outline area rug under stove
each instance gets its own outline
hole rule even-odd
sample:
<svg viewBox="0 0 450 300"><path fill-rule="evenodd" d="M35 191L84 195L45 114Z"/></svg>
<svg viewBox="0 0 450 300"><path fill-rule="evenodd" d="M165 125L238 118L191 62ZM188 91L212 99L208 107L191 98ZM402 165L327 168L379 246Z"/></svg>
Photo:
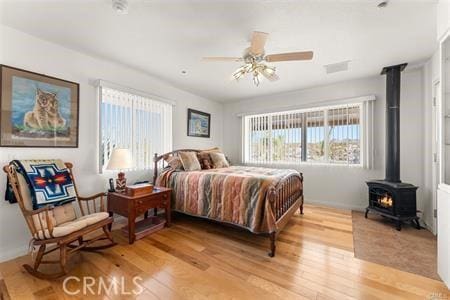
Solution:
<svg viewBox="0 0 450 300"><path fill-rule="evenodd" d="M363 213L352 211L352 217L354 248L355 257L361 259L383 265L435 279L440 280L437 274L437 247L436 238L432 233L425 229L419 230L409 225L403 226L401 231L397 231L392 221L377 215L369 214L369 218L365 219Z"/></svg>

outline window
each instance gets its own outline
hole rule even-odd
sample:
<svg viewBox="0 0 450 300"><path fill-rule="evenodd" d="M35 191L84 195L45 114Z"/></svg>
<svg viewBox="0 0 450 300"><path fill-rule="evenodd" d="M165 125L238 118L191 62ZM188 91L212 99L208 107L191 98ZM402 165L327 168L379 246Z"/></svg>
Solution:
<svg viewBox="0 0 450 300"><path fill-rule="evenodd" d="M361 148L360 125L360 106L347 106L328 110L328 129L329 157L328 155L329 162L336 163L361 164Z"/></svg>
<svg viewBox="0 0 450 300"><path fill-rule="evenodd" d="M103 171L114 148L129 148L132 154L135 170L152 168L152 160L154 153L162 153L169 152L172 147L172 105L164 102L155 100L142 96L109 88L102 86L100 90L101 101L100 102L100 137L101 141L100 150L100 165L101 171Z"/></svg>
<svg viewBox="0 0 450 300"><path fill-rule="evenodd" d="M315 111L305 112L306 134L306 154L305 156L307 161L316 162L325 162L325 134L326 130L325 126L325 113L324 109L319 111Z"/></svg>
<svg viewBox="0 0 450 300"><path fill-rule="evenodd" d="M306 162L351 165L362 165L361 152L363 143L361 134L363 103L357 103L311 109L244 116L244 163L268 164L272 163L281 164L286 163L288 164Z"/></svg>

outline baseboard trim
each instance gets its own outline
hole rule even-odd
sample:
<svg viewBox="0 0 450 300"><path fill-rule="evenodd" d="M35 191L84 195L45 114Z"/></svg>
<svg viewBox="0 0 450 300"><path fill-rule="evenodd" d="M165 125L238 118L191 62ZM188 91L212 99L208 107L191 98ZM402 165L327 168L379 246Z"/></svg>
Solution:
<svg viewBox="0 0 450 300"><path fill-rule="evenodd" d="M27 246L22 246L20 247L19 247L7 250L2 250L0 256L0 262L8 261L13 259L27 254L28 252Z"/></svg>
<svg viewBox="0 0 450 300"><path fill-rule="evenodd" d="M433 227L429 225L424 221L421 219L420 221L422 226L427 230L431 232L432 234L436 236L436 234L433 229Z"/></svg>
<svg viewBox="0 0 450 300"><path fill-rule="evenodd" d="M357 211L365 211L366 207L367 206L361 206L350 204L345 204L333 202L324 201L305 198L305 204L310 204L324 206L340 209L354 210Z"/></svg>

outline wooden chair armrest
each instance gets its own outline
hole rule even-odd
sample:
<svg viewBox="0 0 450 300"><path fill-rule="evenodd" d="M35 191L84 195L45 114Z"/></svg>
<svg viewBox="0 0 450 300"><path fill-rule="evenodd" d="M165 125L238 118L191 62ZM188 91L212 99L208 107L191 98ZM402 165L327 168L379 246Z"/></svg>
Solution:
<svg viewBox="0 0 450 300"><path fill-rule="evenodd" d="M106 196L106 193L102 192L103 193L97 193L97 194L85 197L78 196L78 199L84 201L92 200L98 198L103 197L101 196Z"/></svg>
<svg viewBox="0 0 450 300"><path fill-rule="evenodd" d="M87 215L98 212L104 212L106 211L105 207L104 198L107 194L103 192L91 196L85 197L78 196L78 201L82 215ZM97 207L96 199L100 199L100 207ZM84 203L84 208L82 204L82 203ZM91 205L89 204L92 203Z"/></svg>
<svg viewBox="0 0 450 300"><path fill-rule="evenodd" d="M47 205L45 206L35 210L26 210L24 213L29 216L36 215L34 214L39 214L45 211L50 211L54 209L54 206L52 205Z"/></svg>
<svg viewBox="0 0 450 300"><path fill-rule="evenodd" d="M29 211L31 210L24 211L24 215L26 216L27 220L32 229L34 235L41 231L42 238L45 239L49 238L53 238L53 230L55 225L52 220L49 213L54 209L54 205L47 205L35 210ZM34 217L35 215L39 224L39 228L37 228L35 223L36 219ZM47 228L49 236L44 232ZM42 220L41 215L45 216ZM39 234L38 238L41 238Z"/></svg>

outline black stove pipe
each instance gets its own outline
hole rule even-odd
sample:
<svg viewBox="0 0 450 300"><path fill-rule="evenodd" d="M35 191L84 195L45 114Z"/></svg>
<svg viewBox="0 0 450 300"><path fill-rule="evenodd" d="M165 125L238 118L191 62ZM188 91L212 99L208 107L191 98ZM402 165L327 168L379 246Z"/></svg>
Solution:
<svg viewBox="0 0 450 300"><path fill-rule="evenodd" d="M386 75L386 141L385 150L386 159L385 180L391 182L401 182L400 177L400 95L401 73L406 67L407 63L397 65L384 67L380 75Z"/></svg>

